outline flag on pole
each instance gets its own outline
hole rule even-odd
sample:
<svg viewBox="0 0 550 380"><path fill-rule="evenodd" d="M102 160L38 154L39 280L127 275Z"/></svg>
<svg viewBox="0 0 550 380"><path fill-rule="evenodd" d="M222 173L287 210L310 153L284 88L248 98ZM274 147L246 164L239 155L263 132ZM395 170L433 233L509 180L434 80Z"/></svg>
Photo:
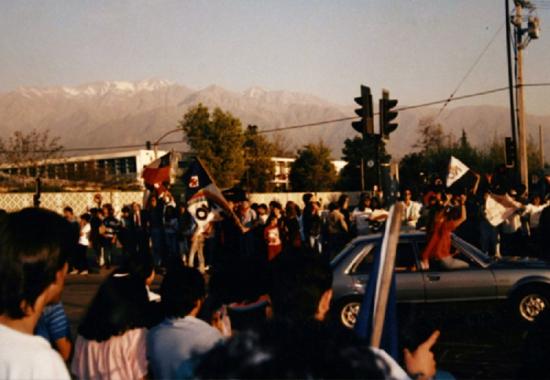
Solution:
<svg viewBox="0 0 550 380"><path fill-rule="evenodd" d="M225 211L227 215L237 222L237 224L242 230L242 226L238 218L234 213L224 196L213 180L205 166L199 158L194 158L183 177L186 193L186 197L188 210L195 220L197 224L198 230L204 229L207 224L212 221L219 220L221 211Z"/></svg>
<svg viewBox="0 0 550 380"><path fill-rule="evenodd" d="M394 270L396 250L399 235L402 206L398 204L391 207L387 221L381 246L375 249L372 266L364 296L355 327L356 333L362 338L368 339L372 346L381 348L394 358L398 359L398 338L396 307L396 287Z"/></svg>
<svg viewBox="0 0 550 380"><path fill-rule="evenodd" d="M454 183L464 176L469 169L467 166L455 157L451 156L448 169L448 175L446 181L446 186L449 187Z"/></svg>
<svg viewBox="0 0 550 380"><path fill-rule="evenodd" d="M485 202L485 216L488 222L492 225L496 227L513 214L520 208L521 208L521 204L513 199L508 194L504 195L489 194Z"/></svg>
<svg viewBox="0 0 550 380"><path fill-rule="evenodd" d="M144 167L142 177L146 185L148 185L158 189L164 183L170 181L171 159L171 153L168 153L153 161L148 165Z"/></svg>

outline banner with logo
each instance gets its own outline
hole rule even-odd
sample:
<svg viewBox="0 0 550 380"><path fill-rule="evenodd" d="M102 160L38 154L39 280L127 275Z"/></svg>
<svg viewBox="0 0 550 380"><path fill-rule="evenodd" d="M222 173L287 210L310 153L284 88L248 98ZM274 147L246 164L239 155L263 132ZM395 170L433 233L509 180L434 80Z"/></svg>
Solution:
<svg viewBox="0 0 550 380"><path fill-rule="evenodd" d="M222 193L213 180L205 166L199 158L195 158L190 165L183 177L188 210L195 220L199 231L202 231L208 223L222 219L222 211L229 217L233 219L242 230L243 227Z"/></svg>
<svg viewBox="0 0 550 380"><path fill-rule="evenodd" d="M467 166L454 156L451 157L448 169L448 173L446 181L446 186L449 187L454 183L464 176L469 169Z"/></svg>

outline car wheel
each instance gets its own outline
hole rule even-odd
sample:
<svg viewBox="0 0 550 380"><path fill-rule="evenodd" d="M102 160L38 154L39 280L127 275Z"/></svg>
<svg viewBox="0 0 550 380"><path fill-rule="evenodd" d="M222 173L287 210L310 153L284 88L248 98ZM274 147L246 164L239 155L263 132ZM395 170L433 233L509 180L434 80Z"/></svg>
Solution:
<svg viewBox="0 0 550 380"><path fill-rule="evenodd" d="M522 322L533 323L535 320L541 312L550 306L550 292L546 289L539 287L530 287L519 292L515 297L515 306L517 315Z"/></svg>
<svg viewBox="0 0 550 380"><path fill-rule="evenodd" d="M361 304L361 301L357 299L349 299L340 303L339 312L339 318L341 323L347 328L352 329L355 325Z"/></svg>

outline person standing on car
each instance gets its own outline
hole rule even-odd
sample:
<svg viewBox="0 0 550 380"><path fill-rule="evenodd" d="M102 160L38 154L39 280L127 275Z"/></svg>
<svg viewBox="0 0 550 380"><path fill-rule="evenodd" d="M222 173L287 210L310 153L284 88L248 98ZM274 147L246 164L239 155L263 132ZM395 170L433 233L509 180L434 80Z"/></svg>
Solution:
<svg viewBox="0 0 550 380"><path fill-rule="evenodd" d="M429 269L430 260L433 259L440 261L443 268L448 269L462 269L470 266L465 261L452 257L451 252L451 233L467 219L465 203L466 199L466 195L461 195L459 200L460 210L460 216L455 219L453 213L453 207L449 210L441 206L436 206L433 215L433 220L430 224L431 228L428 233L428 243L422 253L422 268L426 270Z"/></svg>

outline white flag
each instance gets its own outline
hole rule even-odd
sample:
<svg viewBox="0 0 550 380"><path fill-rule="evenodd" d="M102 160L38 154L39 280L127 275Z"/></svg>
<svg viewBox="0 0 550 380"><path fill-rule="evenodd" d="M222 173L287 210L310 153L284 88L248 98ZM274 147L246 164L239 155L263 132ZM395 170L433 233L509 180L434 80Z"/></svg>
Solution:
<svg viewBox="0 0 550 380"><path fill-rule="evenodd" d="M446 182L446 186L449 187L463 176L469 169L467 166L455 157L451 156L448 170L448 174Z"/></svg>
<svg viewBox="0 0 550 380"><path fill-rule="evenodd" d="M500 195L490 194L486 200L485 205L485 216L488 222L492 225L496 227L509 217L521 207L520 203L516 201L506 194L507 195Z"/></svg>

